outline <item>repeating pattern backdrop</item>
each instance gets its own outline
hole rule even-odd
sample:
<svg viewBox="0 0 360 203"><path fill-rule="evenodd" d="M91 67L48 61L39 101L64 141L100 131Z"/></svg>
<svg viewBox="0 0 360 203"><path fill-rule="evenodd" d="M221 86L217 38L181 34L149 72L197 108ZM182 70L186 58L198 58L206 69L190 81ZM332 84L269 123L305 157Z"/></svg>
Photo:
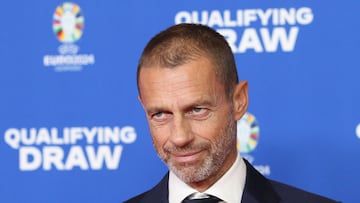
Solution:
<svg viewBox="0 0 360 203"><path fill-rule="evenodd" d="M125 1L108 0L100 1L17 0L1 2L0 18L0 202L15 203L32 202L37 203L120 202L153 186L167 170L153 149L144 114L138 101L135 77L137 61L145 44L155 34L169 26L182 22L201 23L209 25L224 35L234 51L240 78L249 82L250 105L247 114L238 124L239 153L248 159L266 176L304 189L346 202L360 202L359 190L360 186L360 90L359 77L360 17L358 1L263 0L199 0L149 1L145 0Z"/></svg>

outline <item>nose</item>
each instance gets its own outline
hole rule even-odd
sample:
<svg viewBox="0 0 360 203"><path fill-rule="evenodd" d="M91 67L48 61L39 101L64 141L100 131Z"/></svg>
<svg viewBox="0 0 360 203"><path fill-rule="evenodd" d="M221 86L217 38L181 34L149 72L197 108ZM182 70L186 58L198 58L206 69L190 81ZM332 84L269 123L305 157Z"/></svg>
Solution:
<svg viewBox="0 0 360 203"><path fill-rule="evenodd" d="M179 117L173 120L173 125L171 130L171 134L169 140L172 143L176 146L179 147L183 147L187 145L192 142L194 138L194 134L193 134L190 121L182 117Z"/></svg>

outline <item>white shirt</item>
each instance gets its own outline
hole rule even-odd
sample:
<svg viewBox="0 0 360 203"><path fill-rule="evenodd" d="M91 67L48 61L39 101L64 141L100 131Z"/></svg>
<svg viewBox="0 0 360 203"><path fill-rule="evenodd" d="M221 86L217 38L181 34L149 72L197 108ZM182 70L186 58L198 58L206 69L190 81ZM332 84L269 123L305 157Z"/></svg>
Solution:
<svg viewBox="0 0 360 203"><path fill-rule="evenodd" d="M230 168L218 181L205 191L203 192L217 197L228 203L241 203L242 194L244 189L246 176L246 166L239 154L233 164ZM169 203L181 203L181 201L189 195L197 191L189 186L178 178L174 173L170 171L169 178Z"/></svg>

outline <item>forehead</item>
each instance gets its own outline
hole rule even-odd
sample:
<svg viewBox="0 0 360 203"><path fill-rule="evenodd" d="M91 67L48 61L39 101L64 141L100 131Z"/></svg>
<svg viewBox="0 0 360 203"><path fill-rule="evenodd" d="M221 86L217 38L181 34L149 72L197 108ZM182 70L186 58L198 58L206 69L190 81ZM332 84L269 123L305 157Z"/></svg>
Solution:
<svg viewBox="0 0 360 203"><path fill-rule="evenodd" d="M219 96L220 93L225 94L222 86L218 81L212 63L204 57L200 57L200 58L174 68L167 68L154 66L150 67L144 67L140 70L139 81L140 96L143 104L156 103L160 102L163 103L167 102L168 103L175 102L177 103L194 101L203 98L208 98L215 95Z"/></svg>

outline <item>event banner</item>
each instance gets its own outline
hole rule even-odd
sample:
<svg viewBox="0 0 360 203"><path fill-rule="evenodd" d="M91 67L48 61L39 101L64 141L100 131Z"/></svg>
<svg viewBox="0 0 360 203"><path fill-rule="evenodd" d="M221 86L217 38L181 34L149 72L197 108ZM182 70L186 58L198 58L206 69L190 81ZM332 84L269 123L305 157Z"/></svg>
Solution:
<svg viewBox="0 0 360 203"><path fill-rule="evenodd" d="M208 25L223 35L229 44L235 57L240 80L246 80L249 84L249 107L247 112L237 123L238 152L266 177L343 202L356 203L360 202L359 190L360 186L360 39L360 2L333 0L325 1L295 0L199 0L149 1L143 0L65 1L16 0L3 2L0 14L0 126L0 203L120 203L154 186L169 171L158 157L153 147L144 111L139 101L136 83L136 72L138 60L145 45L154 35L170 26L182 23L192 23Z"/></svg>

